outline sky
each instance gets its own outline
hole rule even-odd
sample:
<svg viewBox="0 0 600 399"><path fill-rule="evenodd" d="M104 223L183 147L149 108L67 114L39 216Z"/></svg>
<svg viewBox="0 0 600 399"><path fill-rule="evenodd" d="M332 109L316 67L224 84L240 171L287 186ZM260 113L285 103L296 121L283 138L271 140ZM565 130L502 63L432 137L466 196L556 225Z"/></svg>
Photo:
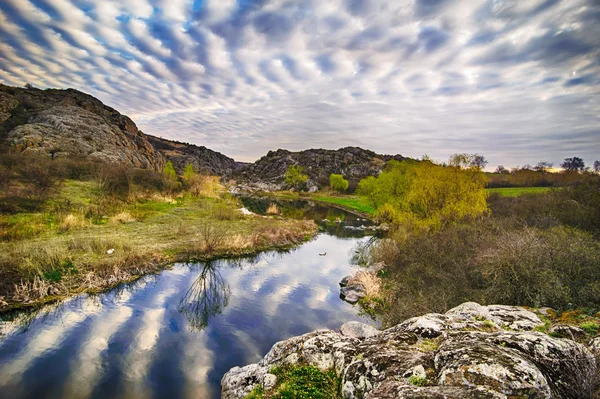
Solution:
<svg viewBox="0 0 600 399"><path fill-rule="evenodd" d="M600 157L600 0L271 0L0 0L0 83L21 86L28 83L40 88L73 88L87 92L132 118L143 132L167 138L202 145L242 161L253 161L273 149L338 148L355 145L386 154L400 154L416 158L425 155L442 162L455 152L482 153L490 162L488 169L500 164L511 167L547 160L558 165L564 157L581 156L589 166Z"/></svg>

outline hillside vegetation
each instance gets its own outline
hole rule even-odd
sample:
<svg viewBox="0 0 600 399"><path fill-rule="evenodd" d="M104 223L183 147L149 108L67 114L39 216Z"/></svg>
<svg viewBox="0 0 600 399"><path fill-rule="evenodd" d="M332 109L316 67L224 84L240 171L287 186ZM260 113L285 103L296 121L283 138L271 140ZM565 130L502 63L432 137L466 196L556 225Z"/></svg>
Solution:
<svg viewBox="0 0 600 399"><path fill-rule="evenodd" d="M584 309L585 314L593 315L600 310L600 177L591 174L578 184L553 190L522 190L514 195L486 194L484 187L485 177L481 171L473 167L438 166L423 162L417 163L390 164L379 177L366 179L359 183L359 193L370 199L376 208L373 216L391 225L389 236L361 250L368 263L384 262L387 266L379 275L382 291L363 300L363 306L367 312L381 315L386 325L393 325L409 317L428 312L442 312L465 301L474 301L485 304L495 303L536 307L549 306L560 312L576 308Z"/></svg>

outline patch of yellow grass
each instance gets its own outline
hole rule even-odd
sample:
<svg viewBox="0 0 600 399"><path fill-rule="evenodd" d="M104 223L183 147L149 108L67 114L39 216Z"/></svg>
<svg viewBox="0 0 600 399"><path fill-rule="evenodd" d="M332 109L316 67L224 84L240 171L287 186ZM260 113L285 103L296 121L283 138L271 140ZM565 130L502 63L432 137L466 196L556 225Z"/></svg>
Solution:
<svg viewBox="0 0 600 399"><path fill-rule="evenodd" d="M176 204L177 202L176 198L172 196L168 195L158 194L156 193L152 195L151 194L150 198L152 201L161 202L165 202L171 204Z"/></svg>
<svg viewBox="0 0 600 399"><path fill-rule="evenodd" d="M277 204L273 203L271 203L268 207L266 211L267 214L272 215L276 215L280 214L280 209Z"/></svg>
<svg viewBox="0 0 600 399"><path fill-rule="evenodd" d="M86 222L84 218L80 215L68 214L68 215L64 217L61 223L60 227L61 231L69 231L75 228L77 228L82 227L86 225Z"/></svg>
<svg viewBox="0 0 600 399"><path fill-rule="evenodd" d="M130 223L136 220L129 212L125 211L111 217L110 220L113 223Z"/></svg>
<svg viewBox="0 0 600 399"><path fill-rule="evenodd" d="M370 271L361 270L356 272L353 277L349 280L348 285L362 285L364 288L366 296L371 297L379 297L382 283L380 278Z"/></svg>

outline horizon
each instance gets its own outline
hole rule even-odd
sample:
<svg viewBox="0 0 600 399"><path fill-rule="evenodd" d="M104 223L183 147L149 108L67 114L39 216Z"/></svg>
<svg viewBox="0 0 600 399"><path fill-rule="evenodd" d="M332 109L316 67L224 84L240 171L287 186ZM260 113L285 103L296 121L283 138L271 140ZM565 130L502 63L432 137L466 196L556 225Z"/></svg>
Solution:
<svg viewBox="0 0 600 399"><path fill-rule="evenodd" d="M378 1L365 2L347 1L316 2L183 0L159 1L8 0L0 4L0 83L17 86L72 88L88 93L130 118L147 134L206 147L242 162L253 162L277 147L296 152L312 148L337 149L354 145L377 153L419 158L426 154L439 162L445 160L453 153L478 153L487 157L489 171L500 165L511 168L546 160L557 166L567 157L582 157L589 167L600 155L600 29L596 16L600 14L600 5L592 0L511 2L507 1L477 1L461 2L421 0L402 2Z"/></svg>

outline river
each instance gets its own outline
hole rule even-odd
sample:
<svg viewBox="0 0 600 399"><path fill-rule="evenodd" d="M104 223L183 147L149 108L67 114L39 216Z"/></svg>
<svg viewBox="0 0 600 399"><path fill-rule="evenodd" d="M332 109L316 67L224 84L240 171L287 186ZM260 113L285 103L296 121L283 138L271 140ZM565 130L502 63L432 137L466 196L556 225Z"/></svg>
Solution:
<svg viewBox="0 0 600 399"><path fill-rule="evenodd" d="M313 240L289 251L270 251L251 258L188 264L175 264L172 268L103 294L92 296L84 295L44 308L25 322L19 316L16 321L2 323L3 335L0 339L0 398L220 398L220 379L229 368L258 361L275 342L320 328L337 329L345 321L358 320L373 324L372 320L359 315L359 308L340 300L338 281L353 270L351 260L358 245L368 240L360 226L367 222L349 213L308 203L280 204L281 211L289 216L314 218L321 226L322 232ZM264 211L264 201L246 198L243 205L256 212Z"/></svg>

